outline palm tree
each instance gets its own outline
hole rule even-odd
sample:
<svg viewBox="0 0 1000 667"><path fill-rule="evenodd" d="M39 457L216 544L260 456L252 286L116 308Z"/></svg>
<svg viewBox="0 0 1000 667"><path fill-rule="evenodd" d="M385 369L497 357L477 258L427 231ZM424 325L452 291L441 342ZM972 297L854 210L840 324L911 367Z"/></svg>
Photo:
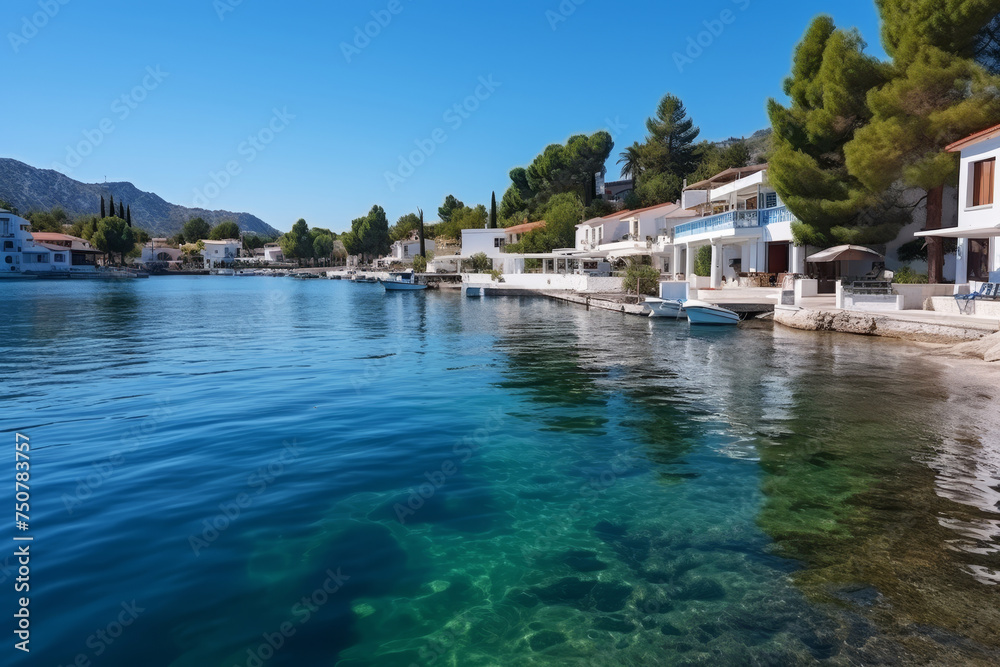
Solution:
<svg viewBox="0 0 1000 667"><path fill-rule="evenodd" d="M621 171L621 178L626 179L630 178L634 181L637 181L642 172L641 159L641 146L637 141L633 145L627 148L620 154L620 158L617 164L623 165Z"/></svg>

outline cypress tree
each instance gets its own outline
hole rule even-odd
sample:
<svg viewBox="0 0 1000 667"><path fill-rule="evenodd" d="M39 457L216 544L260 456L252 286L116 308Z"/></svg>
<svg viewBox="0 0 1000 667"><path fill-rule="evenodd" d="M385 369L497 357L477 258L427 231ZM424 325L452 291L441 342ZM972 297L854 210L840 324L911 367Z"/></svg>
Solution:
<svg viewBox="0 0 1000 667"><path fill-rule="evenodd" d="M126 217L125 217L128 227L132 227L130 208L130 205L126 207Z"/></svg>
<svg viewBox="0 0 1000 667"><path fill-rule="evenodd" d="M497 229L497 204L495 190L492 194L491 206L490 215L490 229Z"/></svg>
<svg viewBox="0 0 1000 667"><path fill-rule="evenodd" d="M114 201L113 197L113 193L111 196L110 194L110 204L109 209L111 218L112 217L114 217L116 213Z"/></svg>
<svg viewBox="0 0 1000 667"><path fill-rule="evenodd" d="M418 226L419 233L420 255L426 258L425 237L424 218L424 214L422 210L418 208L419 218L419 228Z"/></svg>
<svg viewBox="0 0 1000 667"><path fill-rule="evenodd" d="M123 204L120 200L119 205L119 213L118 218L122 219L126 218L125 217L124 205Z"/></svg>
<svg viewBox="0 0 1000 667"><path fill-rule="evenodd" d="M101 198L101 203L100 216L103 220L106 216L105 200L102 193Z"/></svg>

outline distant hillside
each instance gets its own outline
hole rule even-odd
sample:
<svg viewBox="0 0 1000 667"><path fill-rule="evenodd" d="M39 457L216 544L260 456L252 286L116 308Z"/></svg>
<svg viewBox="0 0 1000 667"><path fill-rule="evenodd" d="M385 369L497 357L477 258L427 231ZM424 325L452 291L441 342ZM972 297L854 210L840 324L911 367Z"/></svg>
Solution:
<svg viewBox="0 0 1000 667"><path fill-rule="evenodd" d="M756 131L751 137L745 137L752 157L751 164L757 164L765 162L772 149L773 137L773 131L771 127ZM714 143L721 148L725 148L741 139L741 137L731 137L727 139L720 141Z"/></svg>
<svg viewBox="0 0 1000 667"><path fill-rule="evenodd" d="M113 196L116 202L122 201L131 208L132 223L156 236L170 237L178 233L185 222L194 217L200 217L213 226L225 220L233 220L244 231L264 236L277 236L282 233L251 214L189 208L169 203L154 193L143 192L130 183L84 184L53 170L38 169L12 159L0 158L0 199L6 199L23 214L33 210L48 210L60 206L72 217L100 214L100 196Z"/></svg>

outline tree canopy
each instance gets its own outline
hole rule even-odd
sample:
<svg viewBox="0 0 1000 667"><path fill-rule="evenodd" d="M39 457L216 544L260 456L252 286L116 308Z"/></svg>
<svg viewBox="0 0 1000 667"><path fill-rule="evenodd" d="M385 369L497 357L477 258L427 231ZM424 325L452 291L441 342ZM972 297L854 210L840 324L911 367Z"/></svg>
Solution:
<svg viewBox="0 0 1000 667"><path fill-rule="evenodd" d="M99 222L91 241L97 249L109 254L120 254L122 265L125 261L125 254L135 249L136 240L132 230L124 219L116 217L107 217Z"/></svg>
<svg viewBox="0 0 1000 667"><path fill-rule="evenodd" d="M453 195L449 194L445 199L443 204L438 210L439 217L442 222L450 222L453 211L460 209L465 208L465 204L459 200Z"/></svg>
<svg viewBox="0 0 1000 667"><path fill-rule="evenodd" d="M211 233L211 227L206 221L199 217L190 220L183 225L181 233L184 240L188 243L196 243L200 240L208 239Z"/></svg>
<svg viewBox="0 0 1000 667"><path fill-rule="evenodd" d="M232 221L224 221L212 229L209 235L209 239L217 241L235 239L239 239L241 234L238 224Z"/></svg>
<svg viewBox="0 0 1000 667"><path fill-rule="evenodd" d="M367 216L353 220L351 230L342 235L341 239L348 254L361 256L365 258L373 258L383 256L389 253L391 246L388 222L384 208L376 205L371 210Z"/></svg>

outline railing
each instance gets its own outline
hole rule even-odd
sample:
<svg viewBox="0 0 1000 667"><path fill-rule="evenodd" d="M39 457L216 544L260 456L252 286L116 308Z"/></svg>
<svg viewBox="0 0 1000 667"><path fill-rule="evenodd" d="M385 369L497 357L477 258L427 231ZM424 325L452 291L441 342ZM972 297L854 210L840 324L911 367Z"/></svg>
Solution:
<svg viewBox="0 0 1000 667"><path fill-rule="evenodd" d="M790 222L795 220L794 215L784 206L768 209L731 211L676 226L674 230L675 238L730 229L755 228L777 222Z"/></svg>

